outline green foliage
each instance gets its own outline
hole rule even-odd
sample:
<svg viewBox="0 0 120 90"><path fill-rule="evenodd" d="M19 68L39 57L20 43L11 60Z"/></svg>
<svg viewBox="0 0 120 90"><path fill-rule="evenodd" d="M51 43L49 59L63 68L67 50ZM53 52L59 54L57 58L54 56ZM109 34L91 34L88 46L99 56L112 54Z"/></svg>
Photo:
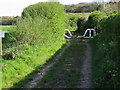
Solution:
<svg viewBox="0 0 120 90"><path fill-rule="evenodd" d="M56 42L61 42L61 40L64 40L64 35L63 37L65 25L65 15L64 8L61 4L57 3L53 3L49 2L50 3L40 3L33 5L30 6L26 8L25 9L22 14L24 19L21 21L19 23L18 29L14 36L15 37L18 39L16 40L21 42L24 41L29 41L27 42L37 39L37 41L41 41L42 45L43 43ZM19 36L17 35L18 33L19 35ZM23 26L26 25L25 27Z"/></svg>
<svg viewBox="0 0 120 90"><path fill-rule="evenodd" d="M49 2L50 3L40 3L33 5L30 6L26 8L25 9L23 12L23 19L22 19L18 22L16 26L16 30L15 32L11 32L10 34L13 38L14 36L14 43L12 43L17 45L21 44L30 43L34 44L34 42L39 42L36 44L41 45L51 45L52 43L56 44L60 42L61 42L61 45L63 41L64 43L64 38L63 34L64 36L65 22L65 18L66 20L64 8L61 4L57 3L53 3ZM42 11L46 10L46 12L42 12L41 9L42 7L44 10ZM37 12L38 10L38 14L35 14L35 12ZM39 13L41 10L41 14ZM59 6L56 8L54 7ZM33 12L30 11L33 10ZM41 7L40 9L39 6ZM60 11L61 13L58 12ZM36 8L37 6L38 8Z"/></svg>
<svg viewBox="0 0 120 90"><path fill-rule="evenodd" d="M44 3L38 3L34 5L30 5L29 7L25 8L23 12L22 13L22 17L25 18L29 17L34 18L36 18L36 16L39 17L37 16L47 19L54 19L58 18L63 19L59 16L62 15L63 16L65 12L63 12L64 8L64 6L63 6L57 2L46 2ZM55 8L56 7L58 8Z"/></svg>
<svg viewBox="0 0 120 90"><path fill-rule="evenodd" d="M107 16L112 16L117 14L118 12L118 10L113 10L115 11L112 11L108 13L107 14L106 12Z"/></svg>
<svg viewBox="0 0 120 90"><path fill-rule="evenodd" d="M67 13L67 19L66 24L67 22L67 28L71 30L72 31L78 30L77 29L77 23L79 19L81 16L79 13Z"/></svg>
<svg viewBox="0 0 120 90"><path fill-rule="evenodd" d="M103 18L99 24L100 27L102 28L103 32L97 36L97 37L92 40L93 44L93 52L94 50L93 57L93 82L95 87L108 88L116 88L120 87L120 81L119 83L120 77L120 64L119 66L120 62L119 60L120 58L119 53L120 49L119 47L120 43L119 43L120 38L119 36L120 32L119 27L120 29L120 17L117 13L116 15L110 15L109 17Z"/></svg>
<svg viewBox="0 0 120 90"><path fill-rule="evenodd" d="M86 13L96 11L101 9L101 5L99 5L96 3L78 3L80 4L67 5L65 5L66 11L66 12L75 13Z"/></svg>
<svg viewBox="0 0 120 90"><path fill-rule="evenodd" d="M56 2L43 2L45 3L40 3L33 5L29 6L26 8L24 10L22 14L22 19L18 21L17 25L16 26L16 31L10 32L6 37L3 44L5 45L4 49L3 57L5 60L3 61L4 65L3 70L3 77L2 81L3 81L2 87L6 88L11 87L20 87L19 82L20 84L20 80L24 79L29 74L39 66L43 66L46 62L48 60L62 47L65 42L64 35L64 30L66 25L65 21L66 17L65 12L63 5L60 4ZM9 46L9 48L6 47Z"/></svg>
<svg viewBox="0 0 120 90"><path fill-rule="evenodd" d="M87 16L86 14L78 13L67 13L67 20L66 24L67 22L67 27L65 27L69 29L69 30L81 33L85 30L83 30L84 28L84 26Z"/></svg>
<svg viewBox="0 0 120 90"><path fill-rule="evenodd" d="M86 21L84 17L82 17L78 19L77 26L78 27L76 32L82 34L86 31L85 30L86 25L85 27Z"/></svg>
<svg viewBox="0 0 120 90"><path fill-rule="evenodd" d="M106 17L106 14L104 12L96 11L94 12L92 12L89 17L88 20L87 24L89 24L86 26L92 28L96 26L98 27L99 26L99 22L105 17Z"/></svg>
<svg viewBox="0 0 120 90"><path fill-rule="evenodd" d="M61 46L56 45L46 46L48 45L40 46L40 47L36 45L32 45L34 46L27 44L25 44L20 47L19 46L19 50L18 48L16 49L21 51L19 51L14 55L18 55L19 57L18 59L18 57L14 59L8 60L2 60L3 64L3 68L2 73L3 77L2 78L2 87L6 88L11 87L15 87L20 88L23 84L24 86L24 79L26 79L30 73L32 73L35 69L39 67L39 68L43 66L56 52ZM21 80L23 80L21 84L20 83Z"/></svg>

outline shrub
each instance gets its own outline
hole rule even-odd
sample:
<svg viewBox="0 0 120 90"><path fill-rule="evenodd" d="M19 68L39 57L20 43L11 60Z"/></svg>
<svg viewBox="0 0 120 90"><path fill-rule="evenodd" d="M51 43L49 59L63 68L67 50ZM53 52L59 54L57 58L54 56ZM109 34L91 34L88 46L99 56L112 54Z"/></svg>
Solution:
<svg viewBox="0 0 120 90"><path fill-rule="evenodd" d="M99 22L105 17L106 17L106 14L104 12L96 11L94 12L92 12L89 17L88 20L87 25L88 23L87 27L92 28L96 26L97 28L99 26Z"/></svg>
<svg viewBox="0 0 120 90"><path fill-rule="evenodd" d="M115 11L112 11L108 13L107 12L107 16L112 16L117 14L118 12L118 10L113 10Z"/></svg>
<svg viewBox="0 0 120 90"><path fill-rule="evenodd" d="M16 31L11 33L14 38L15 38L16 44L17 45L21 44L30 43L32 42L33 43L37 41L39 45L43 45L47 44L49 45L53 43L56 44L60 42L61 42L61 45L63 41L64 43L64 36L65 22L66 16L65 18L65 13L64 8L61 4L54 2L55 3L51 2L47 2L45 3L39 3L34 5L28 6L30 7L25 8L22 14L23 19L20 20L17 24Z"/></svg>
<svg viewBox="0 0 120 90"><path fill-rule="evenodd" d="M86 21L84 17L82 17L78 19L77 23L77 27L78 27L76 32L81 33L79 34L84 34L84 33L86 29L85 26L86 28L85 23L86 25Z"/></svg>
<svg viewBox="0 0 120 90"><path fill-rule="evenodd" d="M86 19L83 15L85 14L79 13L67 13L67 21L66 19L67 27L65 27L72 31L74 31L78 34L79 33L80 34L84 32L84 25L86 21Z"/></svg>
<svg viewBox="0 0 120 90"><path fill-rule="evenodd" d="M26 80L26 77L38 67L43 66L46 62L48 60L54 56L54 55L65 43L64 34L64 30L66 25L65 21L66 17L65 12L63 5L60 4L56 2L43 2L45 3L40 3L29 6L26 8L24 10L22 14L22 19L17 23L16 27L16 31L10 33L8 36L11 35L11 42L9 41L10 39L6 37L5 41L3 42L9 43L6 45L10 45L13 47L6 49L6 47L5 46L6 51L3 52L4 59L10 59L8 60L3 60L4 65L3 68L3 76L2 80L3 82L2 86L3 88L14 87L20 87L21 83L20 82L24 77ZM25 83L23 82L22 82L23 84Z"/></svg>
<svg viewBox="0 0 120 90"><path fill-rule="evenodd" d="M78 12L78 14L76 13L67 13L67 19L66 24L67 22L67 28L71 30L72 31L78 30L77 29L77 23L79 19L81 16Z"/></svg>
<svg viewBox="0 0 120 90"><path fill-rule="evenodd" d="M40 39L41 41L43 40L46 42L45 40L52 41L53 41L54 38L56 43L57 40L58 42L64 39L63 33L64 35L65 21L64 23L65 19L65 15L64 17L65 13L64 8L61 4L57 3L48 2L50 3L45 2L47 3L40 3L33 5L30 6L26 8L25 9L22 14L23 19L24 18L20 23L19 21L18 31L16 32L15 37L18 39L20 39L20 41L29 41L33 39ZM16 37L17 36L19 35L16 35L18 33L22 32L19 37ZM28 25L25 26L27 27L24 27L23 23ZM47 38L46 36L47 34ZM23 38L20 38L21 37Z"/></svg>
<svg viewBox="0 0 120 90"><path fill-rule="evenodd" d="M120 43L119 45L120 36L119 38L120 30L119 31L120 25L119 26L120 21L120 17L117 13L116 15L110 15L109 17L105 18L103 18L99 24L99 25L103 30L103 32L97 36L97 37L92 40L93 44L93 52L94 50L93 57L93 82L95 87L108 88L116 88L120 87L120 81L119 83L120 77L120 68L119 64L120 64L119 58L120 60L119 52L120 48L119 47Z"/></svg>

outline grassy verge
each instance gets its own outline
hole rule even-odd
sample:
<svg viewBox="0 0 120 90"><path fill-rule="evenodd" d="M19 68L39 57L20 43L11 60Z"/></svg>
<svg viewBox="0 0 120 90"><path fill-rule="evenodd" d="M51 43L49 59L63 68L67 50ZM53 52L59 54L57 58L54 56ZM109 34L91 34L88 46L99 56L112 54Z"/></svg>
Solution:
<svg viewBox="0 0 120 90"><path fill-rule="evenodd" d="M91 25L95 25L95 24L99 26L100 30L101 34L100 32L92 41L93 45L93 77L93 81L94 87L99 88L120 88L120 57L119 53L120 49L119 46L120 46L119 42L120 38L119 36L120 30L119 31L120 25L120 15L116 14L118 13L113 12L110 14L109 12L108 16L102 17L105 15L100 12L94 12L90 15L89 20L91 19L90 23L91 22L92 22ZM101 17L101 21L100 19Z"/></svg>
<svg viewBox="0 0 120 90"><path fill-rule="evenodd" d="M61 59L52 67L51 67L50 71L48 71L46 75L43 77L42 81L40 81L37 87L40 88L57 88L61 87L68 88L74 88L76 85L77 87L78 81L80 77L81 64L83 59L84 53L86 47L85 42L84 42L81 40L75 39L77 40L71 40L70 43L71 43L69 48L67 49L66 50L61 57Z"/></svg>
<svg viewBox="0 0 120 90"><path fill-rule="evenodd" d="M23 49L25 51L21 53L21 57L20 57L15 60L14 59L12 60L2 60L3 65L2 76L3 76L2 79L2 83L3 81L2 86L4 88L8 88L12 87L19 88L24 84L24 81L25 83L27 79L29 79L28 75L37 69L35 68L39 68L37 67L41 68L56 52L57 51L62 47L59 45L57 46L53 45L48 47L47 45L45 46L41 46L37 47L39 46L34 47L36 46L31 46L27 44L23 46L22 45L21 50Z"/></svg>
<svg viewBox="0 0 120 90"><path fill-rule="evenodd" d="M105 35L107 34L103 34L102 34L98 36L92 40L93 52L93 69L92 67L93 73L92 71L93 75L93 84L95 88L119 88L120 86L120 77L119 68L120 70L119 66L119 62L117 58L118 58L120 57L116 55L120 55L116 52L118 48L115 46L117 46L115 41L110 41L109 33L108 35L107 33L108 36Z"/></svg>

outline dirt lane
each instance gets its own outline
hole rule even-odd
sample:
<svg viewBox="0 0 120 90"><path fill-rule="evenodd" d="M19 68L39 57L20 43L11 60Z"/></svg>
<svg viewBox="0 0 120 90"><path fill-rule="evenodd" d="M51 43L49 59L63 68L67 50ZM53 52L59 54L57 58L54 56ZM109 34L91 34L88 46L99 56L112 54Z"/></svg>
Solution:
<svg viewBox="0 0 120 90"><path fill-rule="evenodd" d="M44 68L34 75L33 74L33 78L26 84L21 88L25 88L29 90L29 89L36 88L36 87L39 88L43 87L46 88L50 87L51 88L70 88L76 86L78 86L75 88L90 88L92 87L91 76L92 58L92 52L90 43L86 40L72 40L72 42L70 41L61 51L53 60L52 62L51 62L47 65ZM46 75L50 77L48 80L44 80L44 76L46 76ZM50 68L53 68L51 70L50 72ZM86 48L85 50L85 46L86 44ZM51 72L52 70L52 73L48 73ZM84 58L81 57L85 56L84 57ZM51 67L53 67L54 64L54 68ZM58 64L55 63L57 62ZM58 68L57 70L55 69ZM51 84L54 83L53 85ZM62 59L61 57L62 55ZM62 60L59 60L60 59ZM48 74L50 75L47 75ZM57 76L54 76L55 75Z"/></svg>
<svg viewBox="0 0 120 90"><path fill-rule="evenodd" d="M69 48L66 49L64 53L61 57L59 61L53 65L47 73L43 78L41 81L40 83L39 81L37 88L76 88L77 84L78 86L79 79L81 75L80 74L82 65L82 61L83 61L86 49L86 40L78 39L72 39L70 40L70 44Z"/></svg>
<svg viewBox="0 0 120 90"><path fill-rule="evenodd" d="M44 69L42 69L37 73L33 75L31 80L22 87L23 88L27 88L25 89L29 90L37 86L37 83L41 81L44 76L45 76L47 71L49 71L49 70L60 58L64 52L70 45L69 40L68 43L66 45L60 52L52 61L53 62L48 63L47 65L42 68Z"/></svg>
<svg viewBox="0 0 120 90"><path fill-rule="evenodd" d="M88 41L87 43L87 47L84 59L83 64L81 71L81 75L79 85L78 84L77 88L91 88L92 87L92 83L91 78L92 80L92 74L91 76L92 72L91 70L92 66L92 54L91 45Z"/></svg>

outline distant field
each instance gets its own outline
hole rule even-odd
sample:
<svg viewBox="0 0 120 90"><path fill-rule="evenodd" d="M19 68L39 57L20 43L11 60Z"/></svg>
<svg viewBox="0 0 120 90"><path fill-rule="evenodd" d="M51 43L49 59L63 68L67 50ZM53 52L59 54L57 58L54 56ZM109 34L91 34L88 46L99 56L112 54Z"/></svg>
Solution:
<svg viewBox="0 0 120 90"><path fill-rule="evenodd" d="M87 20L89 16L91 13L71 13L74 14L79 15L83 17ZM68 14L70 14L69 12Z"/></svg>
<svg viewBox="0 0 120 90"><path fill-rule="evenodd" d="M16 26L10 25L1 25L0 27L0 31L3 31L8 32L16 29L13 28Z"/></svg>
<svg viewBox="0 0 120 90"><path fill-rule="evenodd" d="M86 21L91 13L81 13L81 14L85 19L86 17Z"/></svg>
<svg viewBox="0 0 120 90"><path fill-rule="evenodd" d="M89 16L91 13L75 13L78 14L83 17L87 20Z"/></svg>

